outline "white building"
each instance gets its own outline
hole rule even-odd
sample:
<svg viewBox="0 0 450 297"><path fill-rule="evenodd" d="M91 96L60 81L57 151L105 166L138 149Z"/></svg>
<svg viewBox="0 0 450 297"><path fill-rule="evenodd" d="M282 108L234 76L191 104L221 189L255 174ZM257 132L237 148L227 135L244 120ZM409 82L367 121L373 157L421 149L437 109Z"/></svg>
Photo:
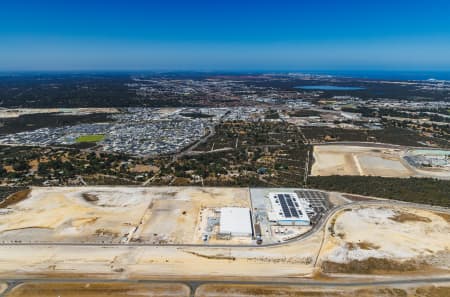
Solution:
<svg viewBox="0 0 450 297"><path fill-rule="evenodd" d="M308 201L299 198L296 193L292 192L287 193L269 193L269 197L271 205L271 210L268 214L269 219L271 222L275 222L280 225L310 225L310 220L308 216L307 212L310 211Z"/></svg>
<svg viewBox="0 0 450 297"><path fill-rule="evenodd" d="M220 209L220 229L219 233L222 235L229 235L237 237L248 237L252 236L252 229L251 216L249 208L226 207Z"/></svg>

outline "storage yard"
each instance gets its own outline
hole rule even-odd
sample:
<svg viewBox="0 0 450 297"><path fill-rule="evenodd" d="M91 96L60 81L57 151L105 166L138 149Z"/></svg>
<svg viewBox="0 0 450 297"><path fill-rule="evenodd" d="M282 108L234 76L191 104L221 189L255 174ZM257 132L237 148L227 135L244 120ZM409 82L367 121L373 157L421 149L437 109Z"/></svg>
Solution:
<svg viewBox="0 0 450 297"><path fill-rule="evenodd" d="M414 166L414 160L425 159L421 162L439 162L440 165L444 165L448 163L445 155L426 158L422 156L433 154L434 150L423 151L421 155L414 153L416 150L410 150L400 147L387 146L361 145L350 145L336 144L334 145L315 145L313 154L315 159L311 172L311 176L350 175L371 176L394 177L432 177L446 179L450 179L450 166L438 166L431 168L426 168Z"/></svg>
<svg viewBox="0 0 450 297"><path fill-rule="evenodd" d="M415 170L421 174L426 175L432 175L446 179L450 179L450 150L446 150L416 149L409 149L405 154L404 158L408 163L410 165L415 168Z"/></svg>

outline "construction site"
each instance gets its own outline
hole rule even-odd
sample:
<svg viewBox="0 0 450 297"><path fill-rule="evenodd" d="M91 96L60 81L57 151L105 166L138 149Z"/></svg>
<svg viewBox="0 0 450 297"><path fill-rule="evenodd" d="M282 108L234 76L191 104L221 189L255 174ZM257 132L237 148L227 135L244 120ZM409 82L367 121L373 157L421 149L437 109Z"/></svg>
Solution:
<svg viewBox="0 0 450 297"><path fill-rule="evenodd" d="M115 187L68 188L33 188L26 200L6 208L0 209L0 242L68 242L124 244L130 243L165 244L194 244L203 242L202 237L208 229L210 233L219 227L220 210L224 207L250 208L249 190L244 188L230 188L226 189L210 188L171 188L165 187L149 188ZM214 236L213 240L221 241L219 237ZM233 243L231 239L224 243Z"/></svg>
<svg viewBox="0 0 450 297"><path fill-rule="evenodd" d="M52 292L62 293L81 284L87 285L80 296L103 296L95 293L102 290L126 297L126 292L147 296L182 296L191 289L191 296L216 296L223 281L227 281L231 296L259 296L253 286L259 284L284 285L284 290L301 291L295 284L299 281L328 280L335 284L336 288L331 290L340 296L346 292L339 289L339 282L354 278L373 282L381 278L394 281L400 277L410 279L425 271L438 285L450 275L450 214L448 210L386 200L359 197L356 201L346 194L294 188L222 188L176 187L137 188L129 187L98 187L56 188L33 188L27 194L0 208L0 288L7 292L5 296L34 296L31 291L42 292L42 296L52 296ZM139 281L139 286L131 288L127 282ZM270 291L260 292L262 296L272 296ZM48 286L39 285L43 281L49 282ZM122 293L114 293L119 286ZM171 294L163 295L165 288ZM52 280L57 280L57 284L50 285ZM285 287L292 283L293 288Z"/></svg>
<svg viewBox="0 0 450 297"><path fill-rule="evenodd" d="M329 145L315 145L313 150L314 161L311 172L312 176L350 175L365 176L398 177L408 178L409 177L430 177L442 179L450 179L450 167L448 159L450 152L446 151L429 149L427 150L421 150L398 146L377 144L331 144Z"/></svg>
<svg viewBox="0 0 450 297"><path fill-rule="evenodd" d="M320 191L310 191L299 189L264 189L230 188L172 187L139 188L129 187L75 187L41 188L37 187L27 192L23 199L0 209L0 243L53 243L127 244L136 243L160 245L169 244L193 245L197 244L218 245L251 245L271 244L291 240L309 231L332 206L327 193Z"/></svg>

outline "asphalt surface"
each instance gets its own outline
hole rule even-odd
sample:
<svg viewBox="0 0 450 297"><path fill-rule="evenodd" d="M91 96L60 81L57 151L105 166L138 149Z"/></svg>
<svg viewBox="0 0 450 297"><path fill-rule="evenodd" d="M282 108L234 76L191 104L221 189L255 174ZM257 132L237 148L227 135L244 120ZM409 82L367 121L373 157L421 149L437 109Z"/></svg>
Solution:
<svg viewBox="0 0 450 297"><path fill-rule="evenodd" d="M23 283L39 283L43 284L48 283L114 283L169 284L183 284L189 287L191 291L190 295L194 297L196 291L199 286L208 284L225 285L248 285L271 286L293 286L304 287L309 286L330 288L331 287L345 287L349 288L353 287L370 286L372 287L377 286L413 285L421 285L443 283L450 283L450 277L419 278L415 279L409 278L405 279L401 279L374 281L355 281L347 282L325 281L318 281L302 279L288 282L286 281L226 281L209 281L195 280L191 281L181 280L134 280L112 279L90 279L76 278L66 279L62 278L42 279L37 278L17 279L0 279L0 281L8 284L7 290L0 295L1 296L5 296L15 287Z"/></svg>

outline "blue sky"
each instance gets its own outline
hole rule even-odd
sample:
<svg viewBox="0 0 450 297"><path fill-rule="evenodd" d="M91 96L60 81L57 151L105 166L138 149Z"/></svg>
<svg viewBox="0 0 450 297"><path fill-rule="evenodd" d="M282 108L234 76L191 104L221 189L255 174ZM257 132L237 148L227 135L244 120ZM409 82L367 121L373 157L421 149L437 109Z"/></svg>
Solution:
<svg viewBox="0 0 450 297"><path fill-rule="evenodd" d="M216 0L202 1L189 0L181 1L149 1L81 0L75 1L27 0L6 0L0 2L0 70L359 70L450 70L450 0L385 0L273 1Z"/></svg>

